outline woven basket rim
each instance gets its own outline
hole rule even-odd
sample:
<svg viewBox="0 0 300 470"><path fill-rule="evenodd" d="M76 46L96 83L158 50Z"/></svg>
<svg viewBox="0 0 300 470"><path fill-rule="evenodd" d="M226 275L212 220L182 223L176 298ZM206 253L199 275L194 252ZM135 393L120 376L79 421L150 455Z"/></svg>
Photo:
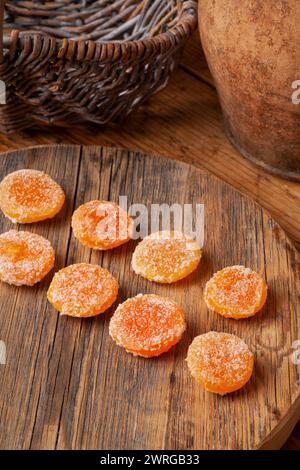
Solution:
<svg viewBox="0 0 300 470"><path fill-rule="evenodd" d="M10 48L11 44L15 43L19 37L45 37L67 48L69 44L79 43L89 44L93 46L97 45L106 48L117 47L122 46L128 48L136 48L140 43L145 47L149 47L153 46L155 48L160 43L171 40L171 36L175 38L182 37L186 37L196 29L198 19L197 15L198 5L198 0L182 0L183 3L183 10L178 22L171 28L165 32L161 32L150 38L145 37L145 38L134 40L119 40L105 41L89 39L71 38L57 38L45 32L38 32L34 30L27 30L12 29L4 40L4 47ZM185 3L189 4L186 7L184 4Z"/></svg>

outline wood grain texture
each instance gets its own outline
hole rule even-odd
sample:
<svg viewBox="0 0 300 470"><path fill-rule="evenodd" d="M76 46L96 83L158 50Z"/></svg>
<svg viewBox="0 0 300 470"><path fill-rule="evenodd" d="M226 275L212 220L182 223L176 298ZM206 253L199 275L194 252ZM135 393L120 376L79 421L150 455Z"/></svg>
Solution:
<svg viewBox="0 0 300 470"><path fill-rule="evenodd" d="M88 144L113 146L142 151L146 153L159 154L189 163L215 174L234 187L254 199L262 206L270 211L276 220L285 230L294 242L300 246L300 185L286 181L266 173L245 160L227 141L223 133L221 113L216 93L213 87L213 82L205 62L197 33L186 48L180 67L175 73L167 88L151 99L123 123L115 127L83 126L69 129L37 127L33 129L9 136L0 135L0 151L6 151L30 146L60 143L65 144ZM287 449L300 449L300 422L292 437L286 445Z"/></svg>
<svg viewBox="0 0 300 470"><path fill-rule="evenodd" d="M118 279L121 287L118 302L141 292L171 296L185 307L188 329L182 341L174 348L159 358L150 360L134 357L115 345L108 335L108 324L113 308L97 318L83 320L60 317L46 300L46 291L52 275L34 288L19 288L0 284L0 324L1 338L7 344L7 365L1 366L0 387L2 394L0 413L0 448L30 449L173 449L254 448L267 444L289 417L289 411L300 396L299 367L291 362L292 342L300 337L299 304L300 257L289 240L273 219L253 202L214 177L191 166L163 158L98 147L54 146L13 152L1 155L0 176L23 167L45 170L61 184L67 192L67 204L55 220L24 227L49 238L55 247L57 254L55 269L76 262L98 263L110 270ZM128 195L128 203L205 203L205 253L200 269L183 281L171 286L155 285L135 275L130 268L131 256L136 242L131 242L117 249L103 253L90 250L76 242L70 229L70 218L74 207L95 197L118 202L119 195ZM185 361L188 346L195 335L211 330L232 332L243 338L256 353L255 373L250 383L241 391L229 396L221 397L205 393L189 374ZM228 320L207 311L202 296L205 281L222 266L240 263L250 266L266 276L270 290L268 302L261 315L251 320L240 321ZM1 215L1 231L7 230L12 225Z"/></svg>

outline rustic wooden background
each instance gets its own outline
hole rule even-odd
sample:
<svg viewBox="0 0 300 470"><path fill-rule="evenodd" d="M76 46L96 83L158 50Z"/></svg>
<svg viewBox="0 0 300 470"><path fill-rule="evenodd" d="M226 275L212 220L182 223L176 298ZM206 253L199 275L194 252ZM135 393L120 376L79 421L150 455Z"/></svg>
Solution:
<svg viewBox="0 0 300 470"><path fill-rule="evenodd" d="M299 308L300 284L300 255L279 225L253 201L214 176L195 167L170 159L99 146L51 145L3 153L0 162L0 177L22 168L36 168L49 174L66 190L67 202L55 219L22 228L44 236L52 242L56 252L55 271L75 262L89 262L103 265L118 279L120 287L117 303L102 316L81 320L59 316L47 300L46 294L52 274L32 288L10 286L0 282L0 335L7 345L7 363L0 375L2 402L0 409L0 448L27 449L236 449L276 448L289 436L284 425L299 416L299 369L291 363L292 342L300 337ZM200 268L181 282L169 285L150 283L129 268L136 241L131 241L118 249L101 252L90 249L77 242L71 230L70 219L74 208L89 200L100 199L118 201L119 195L127 195L129 205L142 202L149 208L151 203L186 204L204 203L205 213L204 252ZM151 360L134 357L115 345L108 334L108 324L115 305L141 292L154 293L172 298L185 308L188 328L181 342L161 357ZM249 384L235 394L222 397L206 393L189 374L185 361L188 347L195 336L211 330L233 333L244 339L255 354L255 369ZM250 266L266 278L269 289L268 301L262 312L253 319L236 322L208 312L202 296L205 281L223 267L237 263ZM1 232L11 228L11 222L0 213Z"/></svg>
<svg viewBox="0 0 300 470"><path fill-rule="evenodd" d="M300 185L283 180L265 173L245 160L240 155L226 140L222 128L222 119L216 92L202 52L197 35L195 35L186 49L180 67L174 74L167 88L151 99L120 126L109 126L102 128L91 125L68 129L38 127L15 135L6 136L0 134L0 152L35 145L61 143L73 143L115 146L148 153L164 155L179 160L194 164L215 174L245 194L249 195L260 204L268 209L298 247L300 247ZM300 449L300 422L284 448L289 449Z"/></svg>

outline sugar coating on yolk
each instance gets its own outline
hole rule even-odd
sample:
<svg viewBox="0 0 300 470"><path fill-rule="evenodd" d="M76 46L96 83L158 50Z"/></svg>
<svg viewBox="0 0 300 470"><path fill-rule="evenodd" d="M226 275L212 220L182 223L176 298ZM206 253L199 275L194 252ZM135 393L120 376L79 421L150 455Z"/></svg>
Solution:
<svg viewBox="0 0 300 470"><path fill-rule="evenodd" d="M0 184L0 206L5 215L14 223L30 223L52 218L61 210L65 200L65 195L61 187L49 176L43 172L35 170L24 169L12 173L6 176Z"/></svg>
<svg viewBox="0 0 300 470"><path fill-rule="evenodd" d="M127 300L119 306L110 321L109 332L118 345L124 347L127 351L139 356L148 357L158 356L168 350L181 339L186 327L183 309L177 304L173 300L155 295L144 295L140 294Z"/></svg>
<svg viewBox="0 0 300 470"><path fill-rule="evenodd" d="M49 241L43 237L33 233L11 230L0 235L0 280L10 284L18 286L25 285L31 286L45 277L54 266L55 254L53 249Z"/></svg>
<svg viewBox="0 0 300 470"><path fill-rule="evenodd" d="M253 372L254 360L254 356L244 341L235 335L224 333L212 332L195 337L189 348L187 358L188 367L193 377L208 391L222 395L233 392L243 387L249 380Z"/></svg>
<svg viewBox="0 0 300 470"><path fill-rule="evenodd" d="M115 278L105 269L97 265L81 263L72 265L62 269L55 274L48 291L48 299L53 306L63 315L67 315L75 317L88 317L98 315L106 310L115 302L118 292L118 284Z"/></svg>
<svg viewBox="0 0 300 470"><path fill-rule="evenodd" d="M262 308L265 303L267 295L267 285L259 274L252 270L243 266L233 266L225 268L218 272L207 282L204 293L204 298L208 308L226 317L240 319L250 317L254 315Z"/></svg>
<svg viewBox="0 0 300 470"><path fill-rule="evenodd" d="M185 234L177 231L160 231L152 234L146 237L139 243L134 252L132 260L132 267L135 272L151 281L162 283L172 283L184 278L196 269L201 259L201 250L197 243Z"/></svg>
<svg viewBox="0 0 300 470"><path fill-rule="evenodd" d="M95 200L86 203L77 208L72 217L72 227L76 238L85 245L93 249L104 250L110 249L121 245L125 243L132 237L133 225L133 221L124 210L115 203L107 201L101 201Z"/></svg>

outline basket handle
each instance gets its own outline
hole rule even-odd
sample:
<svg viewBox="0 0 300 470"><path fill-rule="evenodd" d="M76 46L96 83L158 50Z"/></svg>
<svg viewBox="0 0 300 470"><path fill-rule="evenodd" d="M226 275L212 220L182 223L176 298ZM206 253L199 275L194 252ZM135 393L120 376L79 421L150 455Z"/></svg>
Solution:
<svg viewBox="0 0 300 470"><path fill-rule="evenodd" d="M5 4L5 0L0 0L0 61L2 61L3 57L3 32L4 14Z"/></svg>

